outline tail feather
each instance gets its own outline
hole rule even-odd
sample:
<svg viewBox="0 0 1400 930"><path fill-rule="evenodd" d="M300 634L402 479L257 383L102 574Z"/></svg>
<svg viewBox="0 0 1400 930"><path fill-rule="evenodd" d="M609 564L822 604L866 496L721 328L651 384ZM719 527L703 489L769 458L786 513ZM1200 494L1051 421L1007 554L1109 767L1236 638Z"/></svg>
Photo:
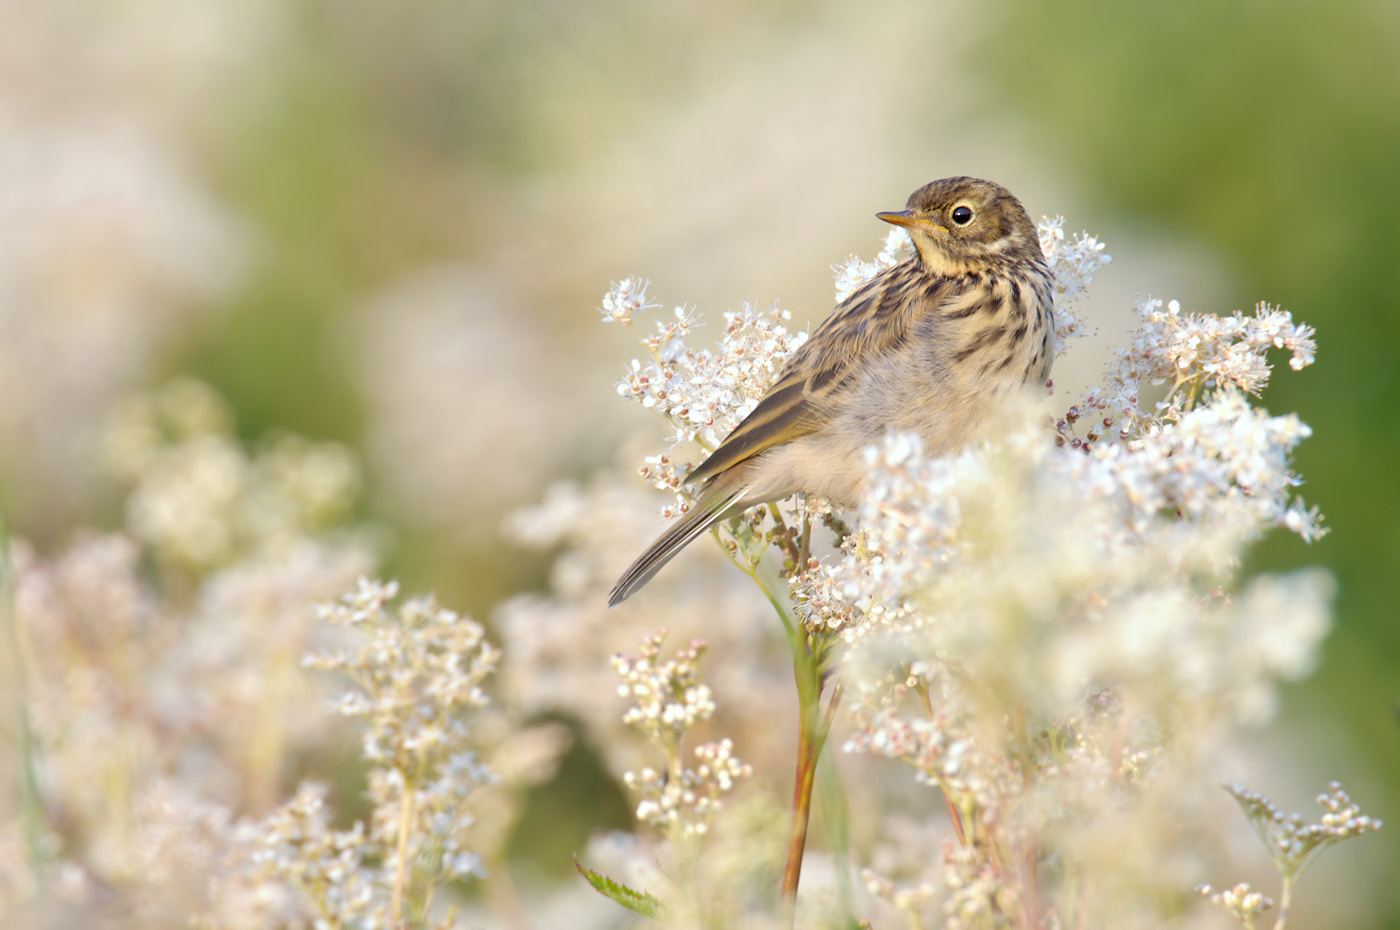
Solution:
<svg viewBox="0 0 1400 930"><path fill-rule="evenodd" d="M701 496L694 507L647 548L639 558L626 570L610 593L608 607L614 607L629 597L643 586L683 548L735 509L746 488L738 487L725 492L714 488Z"/></svg>

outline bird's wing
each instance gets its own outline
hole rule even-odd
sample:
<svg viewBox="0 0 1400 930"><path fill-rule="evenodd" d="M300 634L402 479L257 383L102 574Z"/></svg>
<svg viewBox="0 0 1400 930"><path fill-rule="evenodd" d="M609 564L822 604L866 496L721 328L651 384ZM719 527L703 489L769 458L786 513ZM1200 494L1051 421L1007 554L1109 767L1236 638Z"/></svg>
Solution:
<svg viewBox="0 0 1400 930"><path fill-rule="evenodd" d="M914 318L938 304L936 293L916 294L914 288L936 290L938 284L920 272L912 260L892 267L853 293L826 318L788 361L779 378L750 413L687 479L692 483L709 481L722 472L773 447L784 444L818 431L834 411L833 396L841 391L853 374L864 369L870 360L897 349L909 335Z"/></svg>

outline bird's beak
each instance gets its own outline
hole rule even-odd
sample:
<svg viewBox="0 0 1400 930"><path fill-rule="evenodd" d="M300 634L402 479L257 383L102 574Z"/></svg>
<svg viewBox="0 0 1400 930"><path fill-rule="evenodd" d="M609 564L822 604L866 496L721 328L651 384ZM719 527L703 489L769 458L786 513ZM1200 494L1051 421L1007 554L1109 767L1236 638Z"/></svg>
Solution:
<svg viewBox="0 0 1400 930"><path fill-rule="evenodd" d="M922 229L928 231L939 231L945 233L949 232L946 227L931 222L927 219L919 217L911 209L902 211L877 213L877 218L891 224L911 229Z"/></svg>

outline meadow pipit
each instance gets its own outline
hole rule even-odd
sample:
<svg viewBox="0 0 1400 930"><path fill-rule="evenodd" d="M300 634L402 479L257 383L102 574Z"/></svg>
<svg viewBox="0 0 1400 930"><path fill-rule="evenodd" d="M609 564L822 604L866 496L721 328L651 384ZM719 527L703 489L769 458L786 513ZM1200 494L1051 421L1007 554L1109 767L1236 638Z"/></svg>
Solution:
<svg viewBox="0 0 1400 930"><path fill-rule="evenodd" d="M802 492L840 502L858 501L864 480L863 450L891 430L919 433L929 454L941 455L965 445L987 419L998 398L1023 385L1045 382L1053 361L1052 279L1039 245L1037 230L1020 202L1007 189L986 180L956 177L931 182L912 193L903 211L876 214L880 219L908 229L916 254L870 280L841 303L793 354L758 405L686 480L700 489L695 504L626 570L611 593L608 605L616 605L640 588L683 547L717 522L750 507Z"/></svg>

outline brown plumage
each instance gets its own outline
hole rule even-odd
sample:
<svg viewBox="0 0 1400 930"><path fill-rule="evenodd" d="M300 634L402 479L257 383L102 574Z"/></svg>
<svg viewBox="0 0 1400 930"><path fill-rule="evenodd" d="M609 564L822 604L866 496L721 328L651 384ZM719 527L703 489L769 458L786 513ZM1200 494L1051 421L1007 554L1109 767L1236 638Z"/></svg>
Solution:
<svg viewBox="0 0 1400 930"><path fill-rule="evenodd" d="M752 506L802 492L844 503L859 499L864 479L862 450L891 430L918 432L930 454L943 454L965 445L984 423L998 398L1025 384L1045 382L1053 360L1052 280L1039 245L1037 230L1019 201L1006 189L989 181L958 176L932 182L911 194L905 211L878 214L879 219L908 228L916 254L877 276L845 299L791 356L778 379L755 408L686 480L700 489L694 506L637 559L612 590L608 605L615 606L641 587L684 546L717 522Z"/></svg>

